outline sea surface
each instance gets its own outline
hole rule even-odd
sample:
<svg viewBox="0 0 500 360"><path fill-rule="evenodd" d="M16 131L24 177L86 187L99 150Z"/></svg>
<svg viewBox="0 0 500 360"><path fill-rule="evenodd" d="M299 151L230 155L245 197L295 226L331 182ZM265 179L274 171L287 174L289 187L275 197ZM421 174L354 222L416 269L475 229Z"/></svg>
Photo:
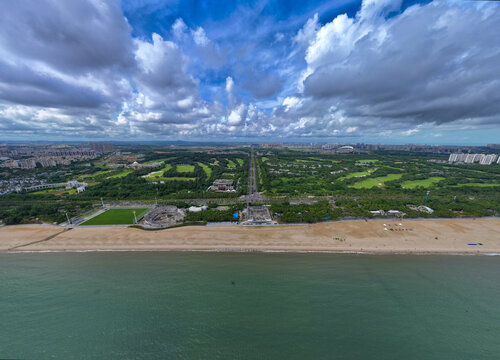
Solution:
<svg viewBox="0 0 500 360"><path fill-rule="evenodd" d="M0 359L385 359L500 359L500 256L404 256L267 253L128 252L56 253L0 254Z"/></svg>

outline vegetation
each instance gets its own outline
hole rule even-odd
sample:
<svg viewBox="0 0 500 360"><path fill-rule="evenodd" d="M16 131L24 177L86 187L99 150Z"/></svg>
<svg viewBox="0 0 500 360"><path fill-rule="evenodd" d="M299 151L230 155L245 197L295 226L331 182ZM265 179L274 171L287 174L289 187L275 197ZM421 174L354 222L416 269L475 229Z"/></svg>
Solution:
<svg viewBox="0 0 500 360"><path fill-rule="evenodd" d="M380 151L358 154L324 154L317 152L259 149L255 151L258 189L268 201L280 222L310 222L349 217L372 217L370 211L396 209L406 213L406 217L423 217L498 216L500 212L500 165L483 166L478 164L448 164L446 155L423 153ZM144 146L124 146L121 151L137 155L137 161L142 164L164 162L159 168L146 168L134 170L127 168L107 169L111 162L103 159L49 169L9 170L4 177L34 177L49 183L59 183L74 180L84 181L89 185L85 192L77 193L75 189L50 189L29 193L12 193L0 196L0 220L7 224L66 221L66 211L71 218L98 206L102 197L106 202L135 201L184 202L188 207L193 200L229 204L230 210L210 210L189 214L187 221L232 221L232 215L244 200L238 198L247 192L249 165L249 148L209 151L203 149ZM232 194L206 191L215 179L233 179L237 191ZM428 189L431 193L425 204L436 211L431 215L413 210L409 206L423 206ZM122 160L111 161L123 166L135 160Z"/></svg>

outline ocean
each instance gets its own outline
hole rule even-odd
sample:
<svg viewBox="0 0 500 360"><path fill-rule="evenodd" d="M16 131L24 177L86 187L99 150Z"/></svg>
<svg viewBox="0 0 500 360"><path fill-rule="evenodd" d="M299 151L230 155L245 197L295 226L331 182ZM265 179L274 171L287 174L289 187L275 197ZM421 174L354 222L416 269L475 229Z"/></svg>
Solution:
<svg viewBox="0 0 500 360"><path fill-rule="evenodd" d="M334 254L157 252L87 252L83 253L56 253L0 254L0 359L385 359L500 359L500 256L415 256Z"/></svg>

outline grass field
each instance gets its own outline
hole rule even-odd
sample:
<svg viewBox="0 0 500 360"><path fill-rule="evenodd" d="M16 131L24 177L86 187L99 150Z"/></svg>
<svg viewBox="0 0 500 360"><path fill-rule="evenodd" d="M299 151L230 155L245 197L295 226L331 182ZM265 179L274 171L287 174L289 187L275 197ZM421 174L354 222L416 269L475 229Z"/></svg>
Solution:
<svg viewBox="0 0 500 360"><path fill-rule="evenodd" d="M310 157L308 159L322 162L333 163L339 163L339 161L337 160L326 159L322 158Z"/></svg>
<svg viewBox="0 0 500 360"><path fill-rule="evenodd" d="M177 168L177 172L181 173L185 173L194 172L195 167L192 165L177 165L176 170Z"/></svg>
<svg viewBox="0 0 500 360"><path fill-rule="evenodd" d="M239 158L237 160L240 166L243 166L244 162L244 160Z"/></svg>
<svg viewBox="0 0 500 360"><path fill-rule="evenodd" d="M208 166L202 163L198 162L198 165L203 168L203 169L206 174L208 180L210 178L212 173L212 169Z"/></svg>
<svg viewBox="0 0 500 360"><path fill-rule="evenodd" d="M131 171L133 170L126 170L126 171L116 174L112 175L108 177L107 178L107 179L118 178L124 177L133 172Z"/></svg>
<svg viewBox="0 0 500 360"><path fill-rule="evenodd" d="M150 164L160 162L165 162L176 158L174 157L168 157L170 158L165 158L161 159L148 161L143 164Z"/></svg>
<svg viewBox="0 0 500 360"><path fill-rule="evenodd" d="M359 177L363 177L368 175L377 170L377 168L373 168L366 171L360 172L356 172L348 174L346 176L338 178L338 180L351 179L349 178Z"/></svg>
<svg viewBox="0 0 500 360"><path fill-rule="evenodd" d="M446 179L443 177L429 177L431 178L420 180L406 181L400 186L405 189L413 189L417 187L422 187L427 188L439 182L440 181Z"/></svg>
<svg viewBox="0 0 500 360"><path fill-rule="evenodd" d="M137 218L139 218L150 209L144 208L133 208L131 209L111 209L95 217L88 220L80 225L126 225L134 223L134 216L133 212L135 209Z"/></svg>
<svg viewBox="0 0 500 360"><path fill-rule="evenodd" d="M360 163L376 162L380 161L379 160L375 159L364 159L362 160L358 160L355 162Z"/></svg>
<svg viewBox="0 0 500 360"><path fill-rule="evenodd" d="M454 187L462 187L467 186L484 187L491 187L500 186L500 183L468 183L464 184L460 184L451 186Z"/></svg>
<svg viewBox="0 0 500 360"><path fill-rule="evenodd" d="M159 180L164 181L192 181L196 180L196 178L186 177L164 177L159 179Z"/></svg>
<svg viewBox="0 0 500 360"><path fill-rule="evenodd" d="M104 171L100 171L94 174L89 175L85 175L80 178L82 180L90 179L94 179L98 176L107 174L112 172L115 170L106 170Z"/></svg>
<svg viewBox="0 0 500 360"><path fill-rule="evenodd" d="M236 164L231 160L230 159L226 159L228 163L227 167L230 168L236 168Z"/></svg>
<svg viewBox="0 0 500 360"><path fill-rule="evenodd" d="M170 170L173 167L169 164L166 164L164 168L158 171L152 172L147 175L143 176L147 181L156 181L163 180L164 176L164 173Z"/></svg>
<svg viewBox="0 0 500 360"><path fill-rule="evenodd" d="M356 189L360 189L363 188L368 189L374 187L374 186L381 187L385 182L400 179L402 176L402 174L388 174L388 175L381 177L373 178L364 180L356 183L349 187L351 187Z"/></svg>

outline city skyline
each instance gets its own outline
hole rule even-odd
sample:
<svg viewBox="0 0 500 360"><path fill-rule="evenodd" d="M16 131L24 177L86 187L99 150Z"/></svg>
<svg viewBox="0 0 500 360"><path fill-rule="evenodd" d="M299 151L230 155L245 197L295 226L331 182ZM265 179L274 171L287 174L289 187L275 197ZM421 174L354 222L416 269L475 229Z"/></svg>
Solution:
<svg viewBox="0 0 500 360"><path fill-rule="evenodd" d="M160 1L84 1L60 2L45 0L35 3L26 1L2 2L0 8L0 141L45 140L159 141L290 142L479 145L498 142L500 135L500 46L492 30L500 20L500 4L495 2L461 1L410 1L382 0L315 2L247 1L225 3Z"/></svg>

